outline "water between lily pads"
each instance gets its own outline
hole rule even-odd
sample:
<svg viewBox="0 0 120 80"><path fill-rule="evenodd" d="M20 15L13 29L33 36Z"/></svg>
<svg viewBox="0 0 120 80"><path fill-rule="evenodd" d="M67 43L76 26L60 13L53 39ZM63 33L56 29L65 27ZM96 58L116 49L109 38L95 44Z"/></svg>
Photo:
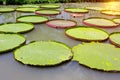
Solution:
<svg viewBox="0 0 120 80"><path fill-rule="evenodd" d="M44 67L46 68L40 67L35 67L24 65L18 62L14 59L13 52L8 52L10 53L5 53L0 55L0 80L37 80L119 80L120 78L120 73L111 73L94 70L87 68L81 65L80 65L76 62L71 61L60 65L55 67ZM44 24L36 24L34 30L28 33L24 34L26 36L27 40L26 44L32 41L47 40L53 40L65 43L66 44L71 47L72 47L82 42L78 41L69 38L64 34L65 30L66 29L57 29L48 27L47 25L43 23ZM65 13L64 11L61 12L63 13L57 16L49 17L49 19L61 18L64 19L70 19L74 20L78 22L78 25L84 25L81 23L82 19L86 18L90 16L95 17L104 17L112 19L110 18L119 17L117 16L107 16L102 14L101 15L99 11L90 11L87 15L86 13L83 17L77 18L72 17L69 13ZM34 13L24 13L16 12L12 12L10 13L4 13L0 15L0 23L14 22L16 21L16 17L18 17L22 15L31 15ZM80 7L89 6L94 4L96 7L96 4L94 3L90 3L86 5L84 4L76 3L78 4L66 4L64 7L66 6L69 7ZM110 33L113 32L120 31L120 25L119 27L112 29L114 28L108 29L104 29L106 30ZM100 3L99 2L97 6L101 6L106 4ZM63 10L63 7L62 8L59 10Z"/></svg>

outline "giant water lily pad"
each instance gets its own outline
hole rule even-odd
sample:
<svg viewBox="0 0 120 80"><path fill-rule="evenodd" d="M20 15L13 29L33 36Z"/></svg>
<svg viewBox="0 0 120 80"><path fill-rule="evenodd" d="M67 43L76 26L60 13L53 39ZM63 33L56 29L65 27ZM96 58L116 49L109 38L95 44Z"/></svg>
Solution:
<svg viewBox="0 0 120 80"><path fill-rule="evenodd" d="M56 15L60 14L60 11L58 10L39 10L35 12L36 14L41 15L48 15L46 16Z"/></svg>
<svg viewBox="0 0 120 80"><path fill-rule="evenodd" d="M0 53L13 50L14 49L18 47L24 43L25 42L25 38L21 35L15 34L0 34Z"/></svg>
<svg viewBox="0 0 120 80"><path fill-rule="evenodd" d="M115 45L120 47L120 33L118 32L113 32L115 33L111 33L109 37L111 43Z"/></svg>
<svg viewBox="0 0 120 80"><path fill-rule="evenodd" d="M39 7L43 8L52 9L54 9L62 7L58 4L44 4Z"/></svg>
<svg viewBox="0 0 120 80"><path fill-rule="evenodd" d="M108 34L108 33L100 29L93 28L83 27L78 27L76 28L71 28L66 30L65 34L70 37L74 39L85 41L103 41L107 39L109 35Z"/></svg>
<svg viewBox="0 0 120 80"><path fill-rule="evenodd" d="M1 6L0 11L0 13L11 12L15 11L15 9L13 8L4 7L2 8Z"/></svg>
<svg viewBox="0 0 120 80"><path fill-rule="evenodd" d="M77 25L78 24L74 21L70 20L59 19L56 19L52 20L46 23L49 27L58 28L64 28L73 27Z"/></svg>
<svg viewBox="0 0 120 80"><path fill-rule="evenodd" d="M51 66L59 64L63 62L71 59L73 54L71 53L71 49L67 46L61 43L56 42L52 41L36 41L38 42L34 42L24 46L16 50L15 49L14 55L16 60L22 62L24 64L32 65L41 66Z"/></svg>
<svg viewBox="0 0 120 80"><path fill-rule="evenodd" d="M37 23L42 23L48 21L48 18L42 16L32 15L29 15L25 16L21 16L17 18L17 21L20 22L24 22Z"/></svg>
<svg viewBox="0 0 120 80"><path fill-rule="evenodd" d="M108 10L104 10L100 12L107 15L120 16L120 11Z"/></svg>
<svg viewBox="0 0 120 80"><path fill-rule="evenodd" d="M34 12L40 8L33 8L29 7L31 8L17 8L16 11L23 12Z"/></svg>
<svg viewBox="0 0 120 80"><path fill-rule="evenodd" d="M81 8L67 8L63 11L74 13L87 13L89 11L87 9Z"/></svg>
<svg viewBox="0 0 120 80"><path fill-rule="evenodd" d="M91 68L94 69L102 70L107 71L120 71L120 48L115 48L115 46L109 44L99 43L82 43L84 44L80 44L78 45L73 47L72 50L74 54L73 60L77 61L81 64Z"/></svg>
<svg viewBox="0 0 120 80"><path fill-rule="evenodd" d="M98 27L107 28L111 28L119 26L120 25L116 23L111 20L104 18L96 17L92 17L90 18L85 19L81 22L84 22L82 23L89 26Z"/></svg>
<svg viewBox="0 0 120 80"><path fill-rule="evenodd" d="M0 32L9 33L22 33L27 32L33 29L34 27L34 25L33 24L25 23L10 23L8 24L4 24L0 25Z"/></svg>
<svg viewBox="0 0 120 80"><path fill-rule="evenodd" d="M18 7L25 8L31 8L29 7L34 8L39 8L39 6L37 5L29 4L25 4Z"/></svg>
<svg viewBox="0 0 120 80"><path fill-rule="evenodd" d="M114 18L113 20L115 23L119 23L120 25L120 18Z"/></svg>
<svg viewBox="0 0 120 80"><path fill-rule="evenodd" d="M99 11L104 10L104 8L98 7L93 6L95 7L91 6L90 6L85 8L91 10L95 10Z"/></svg>

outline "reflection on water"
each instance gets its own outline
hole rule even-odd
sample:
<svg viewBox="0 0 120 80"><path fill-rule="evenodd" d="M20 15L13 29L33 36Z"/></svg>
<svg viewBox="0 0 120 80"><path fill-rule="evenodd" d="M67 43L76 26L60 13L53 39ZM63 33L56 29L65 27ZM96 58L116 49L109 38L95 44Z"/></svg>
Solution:
<svg viewBox="0 0 120 80"><path fill-rule="evenodd" d="M1 54L0 57L0 79L3 80L41 80L79 80L119 80L120 78L120 73L110 73L93 70L80 65L76 62L69 62L56 67L45 68L37 67L33 67L25 65L23 65L14 60L12 51L11 53ZM57 41L62 42L72 47L82 42L78 41L68 38L65 34L65 30L63 29L57 29L48 27L46 24L38 24L36 25L34 30L30 32L25 34L25 35L27 39L27 43L28 43L32 41L47 40L53 40ZM69 15L71 14L63 11L62 12L61 14L56 16L48 17L50 19L60 18L65 19L70 19L74 20L78 22L78 25L84 25L80 22L85 18L87 18L91 16L94 17L102 17L111 19L119 16L109 16L101 14L99 11L95 11L93 10L86 14L82 17L78 18L75 18ZM5 13L0 15L0 23L14 22L16 21L16 17L18 17L22 15L34 15L34 13L27 13L14 12L10 13ZM105 7L106 3L83 3L78 3L74 4L66 4L61 7L60 10L64 10L64 8L65 7L79 7L92 6ZM116 27L118 28L103 29L105 30L109 32L109 33L117 31L120 31L120 27Z"/></svg>

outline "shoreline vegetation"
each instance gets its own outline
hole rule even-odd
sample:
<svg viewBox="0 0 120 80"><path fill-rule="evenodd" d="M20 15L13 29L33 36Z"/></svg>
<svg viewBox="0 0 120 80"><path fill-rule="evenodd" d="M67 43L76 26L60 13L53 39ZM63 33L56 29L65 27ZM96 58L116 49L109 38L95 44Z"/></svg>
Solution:
<svg viewBox="0 0 120 80"><path fill-rule="evenodd" d="M0 0L0 5L14 5L27 4L33 4L46 3L72 3L75 2L73 3L86 2L103 2L116 1L120 1L120 0Z"/></svg>

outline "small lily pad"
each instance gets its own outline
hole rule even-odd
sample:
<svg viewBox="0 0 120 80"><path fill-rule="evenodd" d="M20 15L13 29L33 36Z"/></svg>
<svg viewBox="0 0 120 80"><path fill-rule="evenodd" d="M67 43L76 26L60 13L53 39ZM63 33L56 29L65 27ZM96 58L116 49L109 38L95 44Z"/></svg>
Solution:
<svg viewBox="0 0 120 80"><path fill-rule="evenodd" d="M0 25L0 32L9 33L24 33L29 31L33 29L34 27L34 25L33 24L25 23L7 23L9 24L4 24Z"/></svg>
<svg viewBox="0 0 120 80"><path fill-rule="evenodd" d="M60 14L60 11L58 10L37 10L35 13L39 15L48 15L46 16L56 15Z"/></svg>
<svg viewBox="0 0 120 80"><path fill-rule="evenodd" d="M73 28L67 29L65 33L68 37L79 40L86 41L103 41L107 39L109 35L108 34L108 33L100 29L88 27L76 27L78 28Z"/></svg>
<svg viewBox="0 0 120 80"><path fill-rule="evenodd" d="M120 24L120 18L115 18L112 20L116 23Z"/></svg>
<svg viewBox="0 0 120 80"><path fill-rule="evenodd" d="M18 7L25 8L39 8L39 6L38 5L26 4L27 5L22 5Z"/></svg>
<svg viewBox="0 0 120 80"><path fill-rule="evenodd" d="M97 43L91 42L93 43L86 43L80 44L76 46L73 47L72 50L74 54L73 60L77 61L81 64L93 69L96 69L106 71L120 71L120 48L115 48L115 46L113 45L101 43Z"/></svg>
<svg viewBox="0 0 120 80"><path fill-rule="evenodd" d="M88 13L89 11L87 9L81 8L67 8L63 11L74 13Z"/></svg>
<svg viewBox="0 0 120 80"><path fill-rule="evenodd" d="M21 63L31 65L38 66L51 66L59 64L63 62L71 59L73 55L71 52L71 49L67 46L65 44L53 41L36 41L38 42L34 42L29 44L17 49L16 51L15 49L14 56L17 61L23 62Z"/></svg>
<svg viewBox="0 0 120 80"><path fill-rule="evenodd" d="M91 17L86 19L85 19L81 22L83 22L83 24L90 26L96 27L109 28L113 28L118 26L120 25L116 23L111 20L105 18L95 17Z"/></svg>
<svg viewBox="0 0 120 80"><path fill-rule="evenodd" d="M113 32L115 33L111 33L109 37L111 43L119 47L120 47L120 32Z"/></svg>
<svg viewBox="0 0 120 80"><path fill-rule="evenodd" d="M0 53L10 51L22 45L25 41L26 40L25 37L21 36L23 35L15 34L0 34Z"/></svg>
<svg viewBox="0 0 120 80"><path fill-rule="evenodd" d="M2 8L1 6L0 11L0 13L12 12L16 10L13 8L4 7Z"/></svg>
<svg viewBox="0 0 120 80"><path fill-rule="evenodd" d="M29 7L31 8L17 8L16 11L23 12L34 12L40 8L33 8Z"/></svg>
<svg viewBox="0 0 120 80"><path fill-rule="evenodd" d="M100 12L103 14L110 15L116 16L120 16L120 11L108 10L104 10Z"/></svg>
<svg viewBox="0 0 120 80"><path fill-rule="evenodd" d="M41 23L49 21L48 20L48 18L42 16L32 15L28 15L26 16L21 16L17 18L17 21L20 22L24 22L35 23L33 24L37 23Z"/></svg>
<svg viewBox="0 0 120 80"><path fill-rule="evenodd" d="M78 24L74 21L70 20L59 19L56 19L52 20L46 23L49 27L58 28L64 28L73 27L77 25Z"/></svg>
<svg viewBox="0 0 120 80"><path fill-rule="evenodd" d="M61 6L57 4L45 4L40 6L41 8L54 9L60 8Z"/></svg>

